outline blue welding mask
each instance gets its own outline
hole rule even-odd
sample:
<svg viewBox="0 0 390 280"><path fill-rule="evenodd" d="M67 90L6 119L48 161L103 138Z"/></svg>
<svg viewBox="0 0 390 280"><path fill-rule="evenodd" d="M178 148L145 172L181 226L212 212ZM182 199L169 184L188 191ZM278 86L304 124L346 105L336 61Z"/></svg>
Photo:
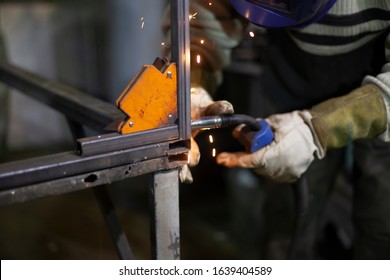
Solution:
<svg viewBox="0 0 390 280"><path fill-rule="evenodd" d="M320 20L329 10L334 5L337 0L230 0L233 6L238 12L240 14L246 18L251 22L257 25L265 27L301 27Z"/></svg>

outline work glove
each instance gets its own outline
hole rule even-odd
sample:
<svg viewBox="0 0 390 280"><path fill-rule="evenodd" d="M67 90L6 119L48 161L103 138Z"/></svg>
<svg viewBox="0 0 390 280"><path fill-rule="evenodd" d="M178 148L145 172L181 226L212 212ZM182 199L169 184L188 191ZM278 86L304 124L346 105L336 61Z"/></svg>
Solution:
<svg viewBox="0 0 390 280"><path fill-rule="evenodd" d="M320 160L324 157L328 148L337 148L345 146L356 139L371 138L379 135L387 129L387 115L384 100L380 89L372 84L366 84L347 95L323 102L309 110L295 111L289 113L272 115L266 119L274 132L274 141L269 145L251 154L246 152L228 153L224 152L217 156L217 163L230 167L253 168L257 173L277 182L294 182L305 172L314 159L315 154ZM242 139L248 139L247 134L251 133L246 126L240 125L233 132L233 136L243 144L247 142Z"/></svg>
<svg viewBox="0 0 390 280"><path fill-rule="evenodd" d="M229 102L225 100L218 101L214 101L210 95L203 87L199 86L191 87L191 119L197 119L204 116L208 116L226 114L233 114L234 112L233 105ZM189 167L194 167L199 163L200 157L200 151L198 145L194 139L199 132L200 131L192 131L191 139L191 148L189 154L189 162L187 167L187 165L181 168L180 173L180 181L184 183L192 183L193 179Z"/></svg>

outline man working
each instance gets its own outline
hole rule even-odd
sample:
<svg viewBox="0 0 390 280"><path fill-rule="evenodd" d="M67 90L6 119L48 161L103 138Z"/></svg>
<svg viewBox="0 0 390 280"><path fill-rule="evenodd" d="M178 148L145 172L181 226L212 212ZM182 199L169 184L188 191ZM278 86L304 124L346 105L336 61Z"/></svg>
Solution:
<svg viewBox="0 0 390 280"><path fill-rule="evenodd" d="M279 183L292 183L306 172L312 196L310 202L307 229L320 211L328 189L332 186L341 158L341 153L335 149L354 143L354 218L356 233L354 252L355 258L390 258L390 169L390 131L390 35L390 1L334 0L303 1L227 0L193 0L190 6L190 14L196 14L196 18L191 20L191 97L193 118L209 114L232 113L233 107L226 101L214 102L210 96L222 80L221 70L230 63L231 50L240 43L246 26L244 18L257 25L267 28L268 45L264 51L264 71L261 90L269 97L270 112L258 112L272 114L266 119L273 129L275 137L273 143L252 154L243 152L233 153L224 152L217 156L217 162L228 167L251 168L257 173ZM247 130L240 125L232 134L237 138ZM193 156L191 164L196 165L200 157ZM203 63L197 63L196 56L202 56ZM308 252L314 242L308 240Z"/></svg>

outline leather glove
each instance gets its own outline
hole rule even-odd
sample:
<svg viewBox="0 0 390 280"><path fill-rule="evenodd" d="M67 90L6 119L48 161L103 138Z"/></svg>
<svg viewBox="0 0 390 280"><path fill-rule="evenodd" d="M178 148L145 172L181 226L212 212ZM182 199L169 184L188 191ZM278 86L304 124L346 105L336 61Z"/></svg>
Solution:
<svg viewBox="0 0 390 280"><path fill-rule="evenodd" d="M266 119L270 125L274 132L274 141L267 146L251 154L244 152L228 153L224 152L217 156L217 163L230 167L254 168L257 173L268 178L278 182L293 182L303 174L314 159L314 153L318 151L310 128L305 122L305 118L310 118L310 113L307 111L295 111L290 113L273 115ZM239 140L244 146L246 142L243 134L251 133L246 125L240 125L234 129L233 136Z"/></svg>
<svg viewBox="0 0 390 280"><path fill-rule="evenodd" d="M233 114L234 110L232 104L225 100L218 101L214 101L208 92L202 87L198 86L191 87L191 119L195 119L206 116L225 114ZM199 148L197 144L194 139L199 132L200 131L193 131L191 139L191 149L189 155L189 161L188 166L183 167L180 171L180 178L181 182L186 183L192 183L193 179L189 168L197 165L200 159L200 153Z"/></svg>
<svg viewBox="0 0 390 280"><path fill-rule="evenodd" d="M345 146L356 139L376 137L385 131L388 126L386 108L383 96L379 87L372 84L366 84L347 95L329 100L315 106L310 110L296 111L284 114L273 115L266 119L274 131L274 140L271 144L252 154L243 152L235 153L222 153L217 156L217 162L228 167L236 167L253 168L259 174L278 182L294 182L307 170L314 158L315 153L319 159L324 157L328 148L336 148ZM233 132L233 136L239 139L245 139L244 134L249 133L245 126L239 126Z"/></svg>

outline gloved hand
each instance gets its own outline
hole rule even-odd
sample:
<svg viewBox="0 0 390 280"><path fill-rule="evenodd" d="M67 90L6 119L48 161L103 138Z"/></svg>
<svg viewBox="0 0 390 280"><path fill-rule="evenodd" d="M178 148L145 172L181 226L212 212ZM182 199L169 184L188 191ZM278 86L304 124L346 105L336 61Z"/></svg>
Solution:
<svg viewBox="0 0 390 280"><path fill-rule="evenodd" d="M191 119L196 119L205 116L217 115L226 114L233 114L234 112L233 105L229 102L225 100L218 101L214 101L208 92L202 87L197 86L191 88ZM200 153L199 148L197 144L194 139L199 132L200 131L193 131L191 139L191 149L189 155L189 161L188 166L183 167L180 172L180 178L181 182L188 183L192 183L193 179L190 171L188 167L196 166L199 162L200 158Z"/></svg>
<svg viewBox="0 0 390 280"><path fill-rule="evenodd" d="M230 167L254 168L257 173L278 182L293 182L303 174L314 159L314 153L319 151L315 143L311 130L304 120L306 118L310 119L312 115L307 111L295 111L290 113L273 115L266 119L270 125L274 132L274 141L267 146L251 154L244 152L229 153L225 152L217 155L217 163ZM233 136L239 140L244 145L249 142L246 142L243 134L251 133L249 129L246 125L239 125L233 132ZM249 146L246 150L250 150Z"/></svg>
<svg viewBox="0 0 390 280"><path fill-rule="evenodd" d="M373 84L366 84L347 95L329 100L316 105L310 110L296 111L284 114L273 115L266 119L274 131L274 140L271 144L252 154L243 152L235 153L222 153L217 156L217 162L228 167L235 167L254 168L257 173L279 182L292 182L298 179L307 169L314 159L314 153L319 159L324 158L327 148L336 148L345 146L356 139L376 137L385 131L388 126L385 102L381 90ZM250 132L243 126L239 126L233 131L233 136L239 139L244 139L243 135Z"/></svg>

